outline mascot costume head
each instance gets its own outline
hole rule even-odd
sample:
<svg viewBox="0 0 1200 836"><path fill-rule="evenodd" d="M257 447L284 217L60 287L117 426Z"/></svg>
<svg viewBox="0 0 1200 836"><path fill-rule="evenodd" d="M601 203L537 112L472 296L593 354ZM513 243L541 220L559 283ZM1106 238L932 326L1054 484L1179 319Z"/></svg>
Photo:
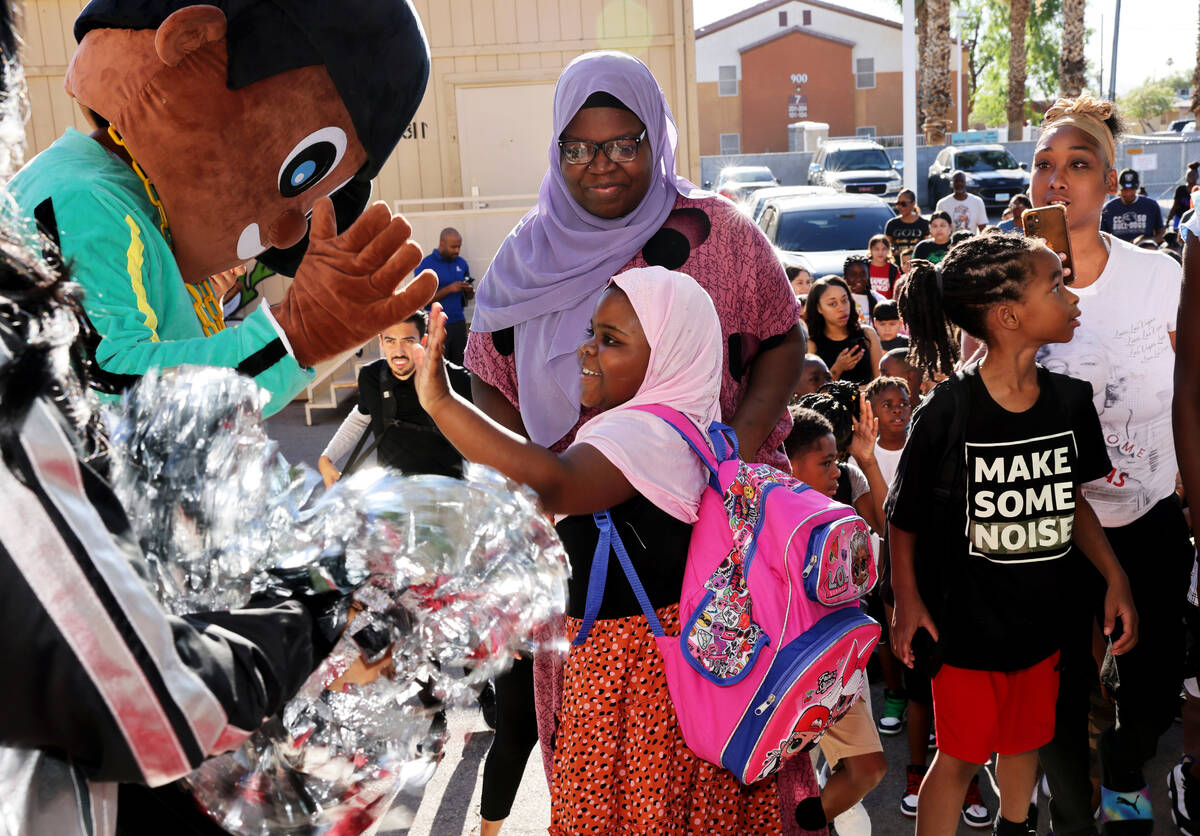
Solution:
<svg viewBox="0 0 1200 836"><path fill-rule="evenodd" d="M77 273L87 310L102 340L96 355L101 369L129 382L150 368L195 363L239 368L271 392L273 412L311 381L310 367L352 349L426 303L436 288L436 277L425 273L398 294L394 291L422 258L406 224L380 202L363 212L371 185L413 116L426 88L430 61L424 33L409 0L218 0L202 5L173 0L94 0L74 23L79 46L67 71L66 86L97 129L91 138L108 154L136 173L140 186L125 170L122 197L140 204L157 230L137 230L126 248L119 216L63 219L63 214L81 201L71 188L101 195L109 185L90 162L81 164L77 185L44 186L23 171L14 182L17 199L57 239L66 257L81 262L106 257L92 234L107 222L121 243L108 253L115 273L129 265L129 293L88 268ZM181 314L178 300L196 297L206 278L256 258L295 279L282 301L236 328L238 339L223 334L201 307ZM138 247L163 246L169 246L172 276L156 275L149 255L140 274L134 274L131 254ZM73 136L75 152L57 159L79 161L79 134ZM123 324L140 319L143 333L133 335Z"/></svg>
<svg viewBox="0 0 1200 836"><path fill-rule="evenodd" d="M429 70L428 52L419 21L406 1L362 0L327 3L304 0L241 0L201 5L171 0L97 0L85 8L74 25L79 46L65 78L68 92L93 115L98 128L113 127L152 182L165 210L183 280L195 283L269 250L292 250L307 235L307 217L318 199L338 192L347 195L342 218L351 219L363 208L370 181L379 173L423 97ZM294 267L296 261L274 258L281 267Z"/></svg>

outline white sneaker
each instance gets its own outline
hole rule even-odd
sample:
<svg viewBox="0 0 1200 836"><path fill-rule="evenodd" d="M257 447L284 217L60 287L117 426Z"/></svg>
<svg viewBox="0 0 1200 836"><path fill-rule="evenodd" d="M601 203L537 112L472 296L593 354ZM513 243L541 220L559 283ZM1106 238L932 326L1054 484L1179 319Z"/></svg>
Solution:
<svg viewBox="0 0 1200 836"><path fill-rule="evenodd" d="M832 823L838 836L871 836L872 831L871 818L860 801L836 817Z"/></svg>

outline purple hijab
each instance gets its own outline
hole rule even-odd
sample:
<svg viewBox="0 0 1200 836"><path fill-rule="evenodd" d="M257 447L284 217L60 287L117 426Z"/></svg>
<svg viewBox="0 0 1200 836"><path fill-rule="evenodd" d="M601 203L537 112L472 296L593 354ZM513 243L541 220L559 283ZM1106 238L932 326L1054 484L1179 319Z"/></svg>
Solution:
<svg viewBox="0 0 1200 836"><path fill-rule="evenodd" d="M549 145L549 167L540 187L538 204L511 230L479 286L472 326L473 331L492 332L514 326L515 358L521 416L532 440L547 447L565 436L580 419L580 382L576 348L583 341L595 304L610 278L639 252L648 239L663 225L679 193L690 194L697 187L674 173L678 133L665 97L649 68L631 55L610 50L582 54L565 68L557 83L554 102L554 132ZM652 160L650 188L637 208L623 218L603 219L590 214L571 197L560 171L557 139L589 96L595 92L608 92L627 106L645 124Z"/></svg>

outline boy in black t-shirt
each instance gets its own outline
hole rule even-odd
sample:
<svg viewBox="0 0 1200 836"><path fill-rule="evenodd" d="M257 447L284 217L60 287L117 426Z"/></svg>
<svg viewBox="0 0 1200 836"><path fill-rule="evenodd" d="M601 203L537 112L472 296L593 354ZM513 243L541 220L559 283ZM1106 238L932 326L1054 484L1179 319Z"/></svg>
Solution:
<svg viewBox="0 0 1200 836"><path fill-rule="evenodd" d="M1112 653L1121 654L1136 644L1136 620L1129 583L1079 485L1109 473L1110 465L1089 384L1036 367L1034 356L1043 344L1069 341L1078 323L1078 298L1065 287L1059 257L1031 239L993 233L957 244L938 269L918 263L901 293L900 308L910 329L914 353L924 369L952 374L959 353L947 320L988 345L987 357L936 387L917 411L888 501L889 537L895 605L893 645L904 664L912 666L917 633L938 667L933 676L934 717L939 750L918 794L918 819L926 832L950 832L958 812L956 800L980 765L996 753L1002 806L995 833L1027 835L1028 801L1036 780L1037 750L1054 736L1061 601L1078 583L1081 565L1076 543L1107 582L1104 632L1113 638Z"/></svg>

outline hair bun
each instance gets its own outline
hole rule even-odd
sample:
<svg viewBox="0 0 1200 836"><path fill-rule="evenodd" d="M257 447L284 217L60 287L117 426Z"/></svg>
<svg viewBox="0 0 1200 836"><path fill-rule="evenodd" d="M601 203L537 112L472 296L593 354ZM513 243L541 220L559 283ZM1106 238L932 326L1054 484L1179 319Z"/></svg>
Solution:
<svg viewBox="0 0 1200 836"><path fill-rule="evenodd" d="M1044 113L1044 122L1049 123L1066 116L1089 116L1103 122L1112 117L1116 111L1114 104L1110 101L1096 98L1087 94L1074 98L1060 98Z"/></svg>

